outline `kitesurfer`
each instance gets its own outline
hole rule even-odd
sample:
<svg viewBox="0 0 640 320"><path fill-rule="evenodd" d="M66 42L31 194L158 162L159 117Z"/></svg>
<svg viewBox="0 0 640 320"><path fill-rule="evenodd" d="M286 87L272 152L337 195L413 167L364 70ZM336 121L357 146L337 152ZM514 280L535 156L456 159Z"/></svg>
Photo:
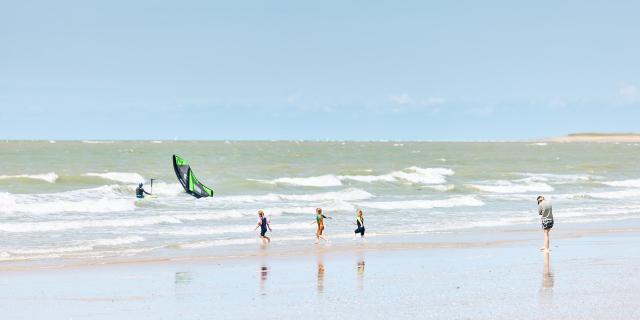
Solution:
<svg viewBox="0 0 640 320"><path fill-rule="evenodd" d="M143 189L143 183L140 183L138 187L136 189L136 197L139 198L144 198L144 194L150 195L152 194Z"/></svg>

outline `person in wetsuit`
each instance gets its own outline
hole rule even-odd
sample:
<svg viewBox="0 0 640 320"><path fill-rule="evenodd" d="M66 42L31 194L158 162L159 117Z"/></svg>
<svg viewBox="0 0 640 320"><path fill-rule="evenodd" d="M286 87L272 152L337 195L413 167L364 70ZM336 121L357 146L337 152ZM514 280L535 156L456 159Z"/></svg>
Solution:
<svg viewBox="0 0 640 320"><path fill-rule="evenodd" d="M256 228L253 230L257 230L259 227L261 230L260 236L264 244L264 240L267 240L268 243L270 243L270 239L266 234L267 230L272 231L271 227L270 226L270 222L267 218L262 210L258 210L258 220Z"/></svg>
<svg viewBox="0 0 640 320"><path fill-rule="evenodd" d="M136 197L139 198L144 198L144 194L146 194L150 195L152 194L143 189L143 183L140 183L138 187L136 189Z"/></svg>
<svg viewBox="0 0 640 320"><path fill-rule="evenodd" d="M364 238L365 229L363 219L363 213L361 209L358 209L357 212L356 221L357 222L353 223L357 225L357 227L354 231L354 239L357 234L360 233L362 239L363 238Z"/></svg>
<svg viewBox="0 0 640 320"><path fill-rule="evenodd" d="M316 236L317 240L316 243L318 243L320 239L322 239L326 242L329 242L328 241L323 235L324 225L323 220L324 218L331 219L331 217L326 216L322 214L322 209L320 208L316 208L316 220L310 224L316 223L317 225Z"/></svg>

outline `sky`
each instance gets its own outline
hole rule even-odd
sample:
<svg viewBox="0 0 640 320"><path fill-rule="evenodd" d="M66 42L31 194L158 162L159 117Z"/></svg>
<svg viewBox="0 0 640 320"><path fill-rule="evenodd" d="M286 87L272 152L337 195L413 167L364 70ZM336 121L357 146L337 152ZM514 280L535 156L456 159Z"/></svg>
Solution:
<svg viewBox="0 0 640 320"><path fill-rule="evenodd" d="M528 139L563 135L575 132L640 132L640 1L224 1L23 1L0 2L0 139L85 139L270 140L274 139L351 140L493 140Z"/></svg>

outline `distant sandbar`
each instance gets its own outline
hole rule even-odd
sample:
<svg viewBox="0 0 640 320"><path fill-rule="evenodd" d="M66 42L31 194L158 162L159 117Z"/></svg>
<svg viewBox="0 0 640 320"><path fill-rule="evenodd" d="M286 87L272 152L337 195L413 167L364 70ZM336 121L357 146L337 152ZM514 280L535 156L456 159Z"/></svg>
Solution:
<svg viewBox="0 0 640 320"><path fill-rule="evenodd" d="M550 142L590 142L613 143L618 142L629 143L633 143L640 142L640 134L632 133L576 133L561 137L556 137L545 139Z"/></svg>

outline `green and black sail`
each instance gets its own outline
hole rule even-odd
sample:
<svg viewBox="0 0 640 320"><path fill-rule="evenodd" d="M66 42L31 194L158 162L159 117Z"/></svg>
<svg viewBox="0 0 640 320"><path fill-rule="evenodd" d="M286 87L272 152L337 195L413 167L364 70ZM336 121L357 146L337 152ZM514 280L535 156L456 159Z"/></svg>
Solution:
<svg viewBox="0 0 640 320"><path fill-rule="evenodd" d="M213 190L210 188L202 184L195 176L188 163L183 159L177 155L173 155L173 162L174 170L179 181L182 185L187 193L192 195L197 198L205 197L209 197L213 196Z"/></svg>

